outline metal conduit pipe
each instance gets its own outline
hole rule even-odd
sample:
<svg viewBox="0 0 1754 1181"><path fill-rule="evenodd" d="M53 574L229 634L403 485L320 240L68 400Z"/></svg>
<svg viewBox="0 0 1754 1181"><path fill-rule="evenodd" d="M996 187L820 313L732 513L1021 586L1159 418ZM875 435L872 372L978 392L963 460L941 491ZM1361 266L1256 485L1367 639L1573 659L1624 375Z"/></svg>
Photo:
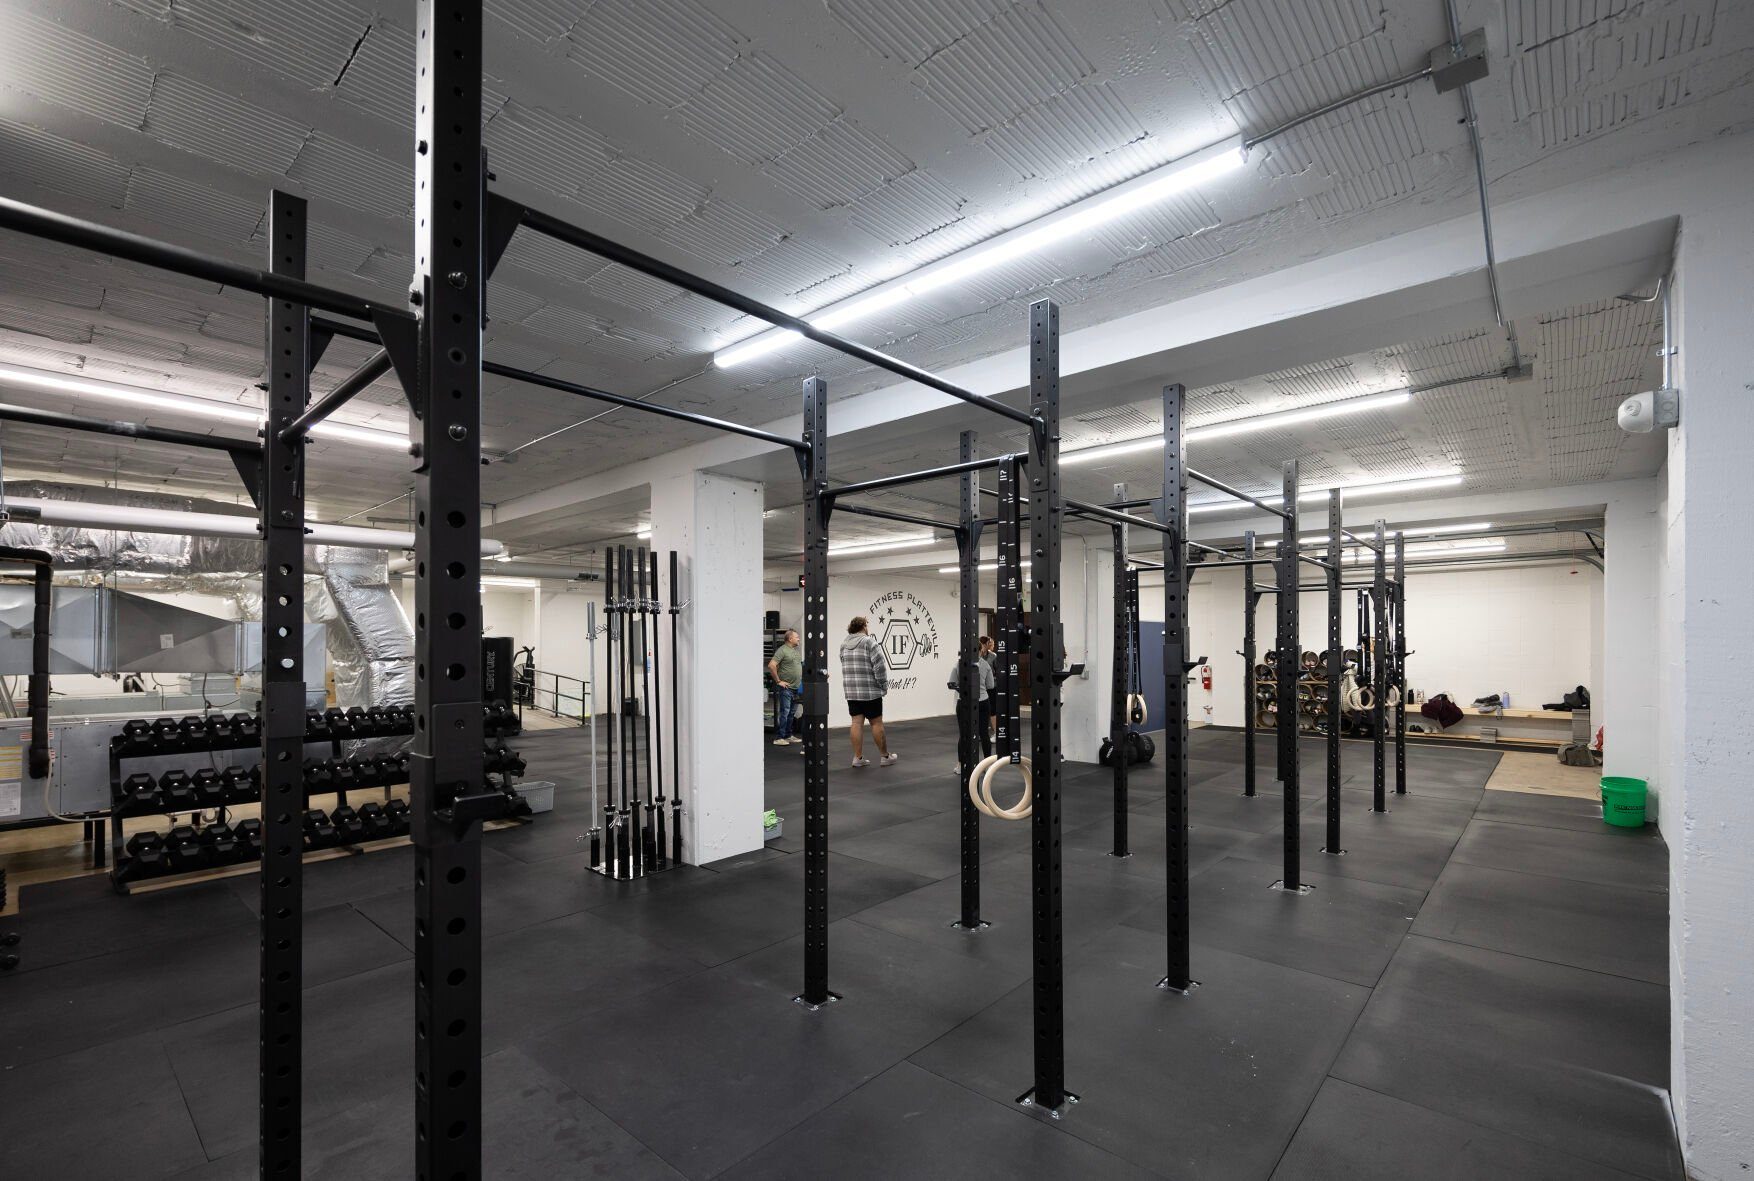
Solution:
<svg viewBox="0 0 1754 1181"><path fill-rule="evenodd" d="M110 529L149 533L257 539L261 536L256 516L190 512L9 496L4 500L7 508L44 524L79 528ZM414 533L350 526L313 523L307 525L305 540L309 544L388 550L411 549L414 545ZM481 548L486 557L504 552L504 544L483 537Z"/></svg>

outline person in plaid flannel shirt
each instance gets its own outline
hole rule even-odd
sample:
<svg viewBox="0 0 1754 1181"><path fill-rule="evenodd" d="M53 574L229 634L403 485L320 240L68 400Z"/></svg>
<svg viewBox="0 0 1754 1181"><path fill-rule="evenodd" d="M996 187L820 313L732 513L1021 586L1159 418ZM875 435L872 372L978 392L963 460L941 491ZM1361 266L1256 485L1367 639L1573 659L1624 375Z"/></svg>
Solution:
<svg viewBox="0 0 1754 1181"><path fill-rule="evenodd" d="M883 719L883 699L888 687L888 667L880 641L869 634L867 617L857 616L850 621L847 634L840 647L843 687L851 717L852 767L859 768L870 766L869 760L863 757L863 733L865 720L869 720L873 737L880 754L880 766L890 766L899 757L888 750Z"/></svg>

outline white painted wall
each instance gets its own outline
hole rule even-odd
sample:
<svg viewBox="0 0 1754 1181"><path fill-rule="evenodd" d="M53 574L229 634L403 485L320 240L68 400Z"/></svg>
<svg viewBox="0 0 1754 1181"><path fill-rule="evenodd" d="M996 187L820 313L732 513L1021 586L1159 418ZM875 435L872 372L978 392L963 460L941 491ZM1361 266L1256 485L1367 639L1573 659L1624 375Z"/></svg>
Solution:
<svg viewBox="0 0 1754 1181"><path fill-rule="evenodd" d="M1754 726L1746 707L1746 661L1754 646L1754 614L1749 611L1754 555L1744 541L1749 440L1754 439L1754 338L1748 327L1748 294L1754 284L1754 153L1740 141L1724 146L1711 174L1675 182L1673 200L1685 206L1678 250L1675 335L1682 422L1671 440L1662 522L1665 560L1658 582L1666 626L1659 731L1664 744L1662 828L1671 850L1670 947L1671 1085L1679 1134L1690 1177L1711 1181L1747 1176L1754 1161L1754 939L1750 939L1749 886L1754 880L1754 809L1749 806L1748 768L1754 760Z"/></svg>
<svg viewBox="0 0 1754 1181"><path fill-rule="evenodd" d="M1605 518L1605 559L1599 648L1604 670L1599 687L1593 685L1592 721L1604 729L1604 775L1640 777L1651 784L1646 816L1657 818L1662 790L1658 721L1660 699L1659 592L1662 538L1657 482L1652 480L1638 493L1630 492L1607 503Z"/></svg>
<svg viewBox="0 0 1754 1181"><path fill-rule="evenodd" d="M1467 571L1409 572L1406 622L1410 686L1433 694L1446 691L1463 704L1487 693L1509 691L1514 706L1536 708L1591 678L1596 646L1592 601L1602 580L1592 566L1580 564ZM1196 573L1190 589L1189 659L1206 656L1213 670L1213 688L1209 693L1195 681L1189 689L1189 721L1240 727L1243 722L1242 678L1243 582L1239 569ZM1326 593L1304 593L1300 601L1303 650L1320 650L1326 646ZM1147 573L1141 584L1141 615L1145 620L1162 621L1161 575ZM1256 611L1257 654L1274 647L1274 596L1264 596ZM1356 645L1355 592L1346 591L1343 600L1343 637L1348 648Z"/></svg>
<svg viewBox="0 0 1754 1181"><path fill-rule="evenodd" d="M869 617L871 633L882 641L891 622L896 630L890 646L900 645L904 654L891 654L889 690L884 703L885 720L897 721L952 715L956 701L946 684L952 674L958 637L958 590L954 576L859 574L831 575L828 594L830 725L844 728L848 723L838 654L849 620L857 614ZM786 626L797 626L795 621L787 619Z"/></svg>

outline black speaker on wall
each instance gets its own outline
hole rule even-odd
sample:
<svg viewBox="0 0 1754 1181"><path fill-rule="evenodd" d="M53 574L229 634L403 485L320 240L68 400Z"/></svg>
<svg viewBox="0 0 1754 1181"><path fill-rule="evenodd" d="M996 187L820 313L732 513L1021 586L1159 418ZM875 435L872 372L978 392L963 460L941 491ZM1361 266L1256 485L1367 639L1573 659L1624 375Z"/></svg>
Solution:
<svg viewBox="0 0 1754 1181"><path fill-rule="evenodd" d="M780 626L780 612L777 610L769 610L765 612L765 628L768 630L777 630Z"/></svg>
<svg viewBox="0 0 1754 1181"><path fill-rule="evenodd" d="M510 705L512 701L514 675L513 668L513 638L502 636L483 636L482 641L482 699L484 704L500 703Z"/></svg>

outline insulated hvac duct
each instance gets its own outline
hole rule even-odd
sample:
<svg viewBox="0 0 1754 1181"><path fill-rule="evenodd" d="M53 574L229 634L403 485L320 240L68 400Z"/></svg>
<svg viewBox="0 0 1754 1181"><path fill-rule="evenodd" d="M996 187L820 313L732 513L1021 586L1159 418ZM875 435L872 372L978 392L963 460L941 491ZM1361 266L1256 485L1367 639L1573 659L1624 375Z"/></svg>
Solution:
<svg viewBox="0 0 1754 1181"><path fill-rule="evenodd" d="M324 584L335 610L335 621L329 628L329 657L334 672L336 701L341 707L381 704L411 704L414 700L414 636L409 621L389 581L386 552L331 547L321 553ZM406 745L406 739L366 739L348 746L349 756L392 752Z"/></svg>
<svg viewBox="0 0 1754 1181"><path fill-rule="evenodd" d="M250 572L260 567L260 533L256 516L199 510L190 498L33 481L8 484L3 507L14 516L0 528L0 544L45 549L59 566L143 569L184 573ZM414 533L321 523L307 526L308 544L353 547L371 550L413 549ZM505 549L499 542L482 539L483 556L495 556Z"/></svg>

